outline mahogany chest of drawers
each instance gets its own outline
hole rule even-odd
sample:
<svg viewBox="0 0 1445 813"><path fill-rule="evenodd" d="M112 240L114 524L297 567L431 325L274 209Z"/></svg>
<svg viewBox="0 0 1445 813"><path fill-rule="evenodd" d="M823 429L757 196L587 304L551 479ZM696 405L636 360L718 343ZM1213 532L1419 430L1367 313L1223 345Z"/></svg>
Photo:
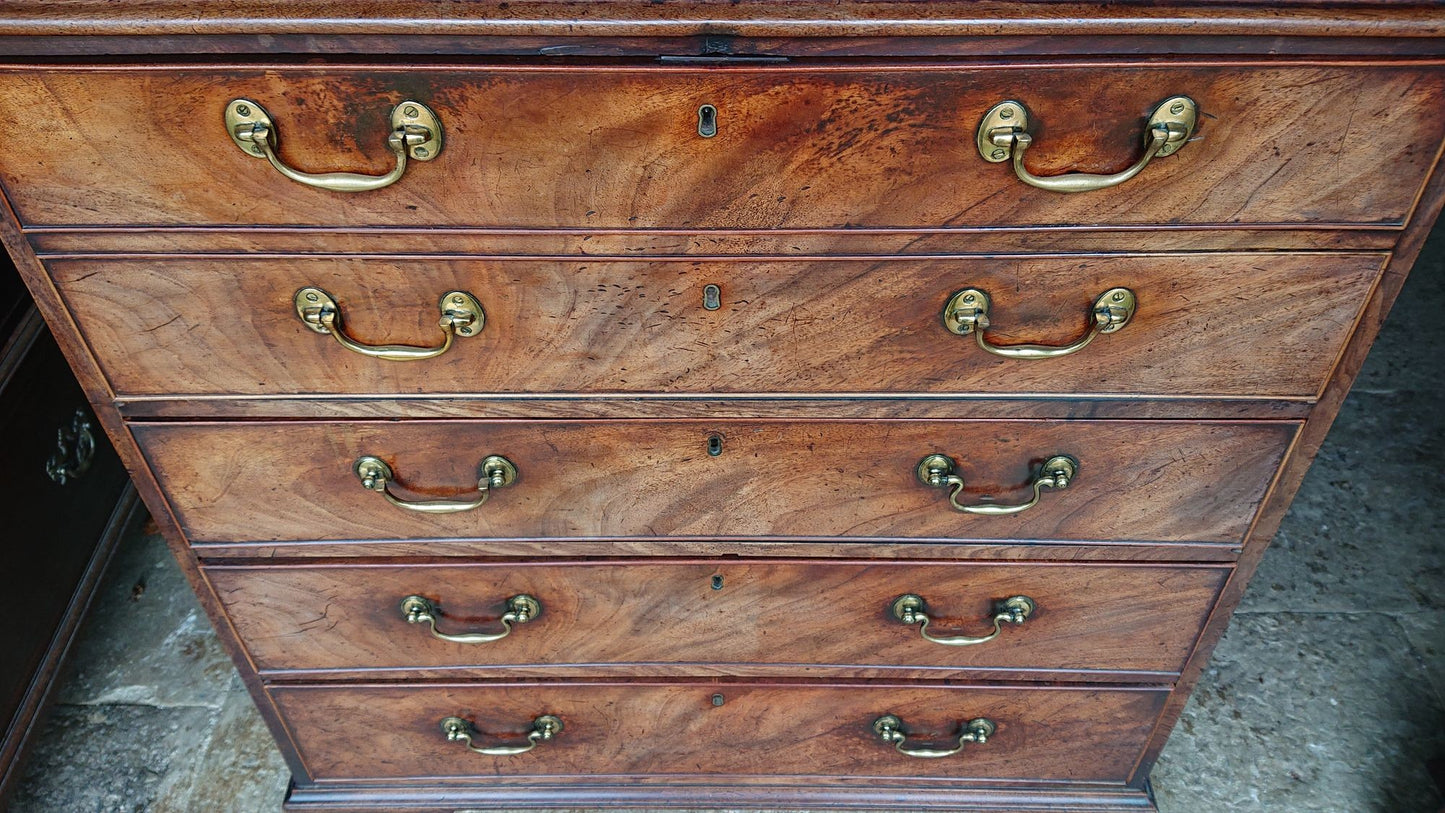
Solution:
<svg viewBox="0 0 1445 813"><path fill-rule="evenodd" d="M23 3L0 9L0 125L16 136L0 153L5 240L293 768L292 810L673 806L1086 811L1152 810L1147 774L1338 408L1445 195L1445 10L1392 2L1305 3L675 2L390 3L359 14L327 2Z"/></svg>

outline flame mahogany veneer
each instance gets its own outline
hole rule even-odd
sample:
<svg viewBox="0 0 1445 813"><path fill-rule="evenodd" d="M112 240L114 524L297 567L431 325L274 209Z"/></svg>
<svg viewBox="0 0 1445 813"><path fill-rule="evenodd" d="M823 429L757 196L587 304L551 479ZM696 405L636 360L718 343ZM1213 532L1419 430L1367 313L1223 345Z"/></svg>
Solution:
<svg viewBox="0 0 1445 813"><path fill-rule="evenodd" d="M2 238L294 771L286 808L298 811L668 807L1060 811L1152 811L1148 773L1293 496L1445 198L1445 8L1393 2L841 2L542 0L446 6L403 0L362 10L330 0L160 0L144 4L15 0L1 10L0 125L16 136L0 152ZM1071 196L1032 187L979 155L974 128L998 101L1027 106L1033 174L1116 173L1138 160L1144 122L1158 101L1182 93L1199 104L1200 123L1184 147L1119 186ZM384 189L353 194L302 187L237 147L222 121L228 102L244 96L274 117L279 159L306 172L385 173L390 109L405 98L427 104L443 122L444 149ZM1133 290L1139 306L1127 326L1062 359L998 358L945 328L945 303L964 287L988 292L990 343L1067 345L1089 330L1093 299L1114 286ZM441 294L465 290L481 302L486 324L433 360L396 362L360 356L303 323L292 297L309 285L335 296L346 333L361 344L435 345ZM1016 516L964 515L915 471L933 453L954 459L961 504L1023 503L1049 457L1070 454L1078 471ZM393 469L386 491L398 501L477 499L484 457L503 455L519 470L469 513L416 514L363 487L352 465L367 454ZM1034 611L985 644L940 646L893 613L896 598L921 595L932 636L985 636L1012 596L1029 596ZM949 757L923 760L895 750L950 749L970 730L988 734ZM442 635L510 633L487 643L437 640L421 606ZM700 106L716 107L716 136L699 135Z"/></svg>

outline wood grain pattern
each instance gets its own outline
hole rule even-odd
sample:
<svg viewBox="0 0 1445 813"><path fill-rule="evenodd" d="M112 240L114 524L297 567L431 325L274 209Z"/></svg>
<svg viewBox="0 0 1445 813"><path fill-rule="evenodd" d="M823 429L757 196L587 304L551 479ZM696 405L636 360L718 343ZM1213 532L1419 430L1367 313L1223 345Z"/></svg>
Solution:
<svg viewBox="0 0 1445 813"><path fill-rule="evenodd" d="M1313 398L1324 384L1384 262L1383 255L1194 254L1130 257L1031 257L759 263L450 260L240 259L53 261L48 266L118 395L208 394L691 393L822 393L1016 395L1175 395ZM436 301L448 290L467 290L480 298L487 315L485 328L436 359L405 364L364 358L311 331L297 316L291 297L303 286L320 287L338 299L346 333L364 344L434 345L439 342ZM1064 358L1032 361L994 357L943 327L943 312L952 294L965 287L978 287L992 296L990 342L1064 345L1086 334L1095 297L1116 285L1134 290L1140 308L1126 328ZM721 309L704 309L703 287L720 287Z"/></svg>
<svg viewBox="0 0 1445 813"><path fill-rule="evenodd" d="M615 779L551 776L545 785L490 776L485 782L464 783L436 781L381 785L363 782L347 784L293 785L287 792L285 811L325 811L383 809L391 813L433 813L437 811L534 809L561 806L574 810L631 809L775 809L780 804L807 804L816 810L945 811L949 813L1134 813L1158 813L1147 788L1113 785L1053 783L1033 783L1008 785L950 783L941 786L933 780L890 779L811 776L788 780L771 777L732 776L674 784L669 777L628 776Z"/></svg>
<svg viewBox="0 0 1445 813"><path fill-rule="evenodd" d="M1131 34L1175 34L1198 38L1213 35L1273 35L1398 38L1442 36L1445 26L1436 9L1405 0L1344 0L1327 4L1288 0L1266 6L1241 0L1196 0L1188 3L1129 0L1111 3L1046 0L947 0L922 7L906 0L852 0L846 8L820 0L779 4L765 0L697 0L665 7L640 0L515 0L505 5L463 6L442 12L425 0L394 0L361 8L336 0L151 0L143 4L118 4L101 0L68 0L64 5L38 0L9 0L0 19L0 34L29 36L130 35L179 38L183 51L204 51L208 37L240 34L298 36L311 39L350 35L403 35L409 40L441 31L457 37L498 36L510 39L541 35L606 36L610 42L621 38L711 35L726 42L740 36L745 51L749 40L771 37L805 38L922 37L932 40L961 36L1050 38Z"/></svg>
<svg viewBox="0 0 1445 813"><path fill-rule="evenodd" d="M1305 419L1312 406L1304 400L1170 398L1166 399L1060 397L1047 395L1024 399L991 399L960 394L941 396L875 397L859 394L823 396L735 395L649 397L645 394L556 395L505 395L493 393L443 397L421 395L381 398L371 395L343 396L130 396L115 402L122 415L131 420L178 419L359 419L524 418L537 420L615 418L692 418L703 414L716 419L767 417L802 419L984 419L997 418L1179 420L1250 420Z"/></svg>
<svg viewBox="0 0 1445 813"><path fill-rule="evenodd" d="M206 573L260 671L273 677L317 670L449 668L454 671L505 672L509 666L548 665L554 674L582 672L592 665L622 664L634 673L656 665L681 664L719 675L735 667L773 665L807 674L811 665L888 669L929 666L938 676L1020 670L1048 679L1078 679L1080 672L1106 672L1105 679L1167 680L1182 666L1229 568L1083 565L836 562L731 559L681 562L631 561L430 565L404 561L373 565L205 568ZM1038 609L1023 625L1006 625L998 640L964 648L930 643L889 614L890 602L907 592L924 595L932 618L931 635L988 635L998 601L1020 594L1034 599ZM498 632L506 598L529 594L541 601L543 612L499 642L467 645L435 640L424 625L408 625L398 607L403 596L421 594L438 604L443 632Z"/></svg>
<svg viewBox="0 0 1445 813"><path fill-rule="evenodd" d="M1240 541L1298 426L1296 422L935 422L629 421L589 422L448 421L134 425L135 434L191 541L459 538L726 537L837 537L1035 540ZM1022 502L1035 467L1054 454L1072 454L1081 468L1069 490L1046 494L1034 509L1011 516L969 516L950 509L944 490L922 486L914 472L921 458L934 452L960 460L966 501ZM408 499L459 498L474 492L481 460L491 454L505 455L521 470L520 479L483 508L462 514L424 515L399 509L361 486L351 468L362 455L381 456L394 470L400 495ZM722 455L709 457L706 438L714 432L722 438Z"/></svg>
<svg viewBox="0 0 1445 813"><path fill-rule="evenodd" d="M766 557L871 558L889 562L910 559L994 561L1051 561L1216 563L1233 564L1241 550L1237 543L1203 542L1146 544L1118 541L1085 544L1030 541L1017 543L933 541L881 543L866 539L799 540L795 539L689 540L684 552L676 542L665 539L623 540L524 540L417 538L399 541L204 542L190 548L202 563L226 564L251 560L298 560L338 559L353 561L410 557L431 562L505 557L530 560L575 557L675 557L679 555L717 557Z"/></svg>
<svg viewBox="0 0 1445 813"><path fill-rule="evenodd" d="M69 227L31 228L26 235L40 256L59 259L174 259L191 255L365 255L378 256L446 254L456 256L539 258L573 257L634 261L642 257L694 257L700 262L826 257L872 259L894 255L951 257L969 255L1065 252L1088 253L1266 250L1388 251L1399 236L1395 227L1365 227L1327 231L1302 227L1135 226L1010 228L1003 226L920 229L852 229L845 231L813 229L759 230L496 229L423 227L393 228L372 227L320 228L242 226L222 227Z"/></svg>
<svg viewBox="0 0 1445 813"><path fill-rule="evenodd" d="M668 774L678 777L737 774L878 777L918 776L957 781L1051 779L1122 784L1165 692L1149 689L1111 689L890 685L781 685L707 682L666 684L628 683L304 686L272 686L269 693L298 737L301 756L316 779L472 777ZM995 738L952 759L921 760L902 756L874 737L871 722L886 712L896 714L935 745L957 730L958 722L985 715L999 725ZM521 757L487 757L445 740L438 722L449 714L464 717L507 744L521 739L537 714L559 715L566 727L556 739ZM716 694L723 695L723 706L712 705Z"/></svg>
<svg viewBox="0 0 1445 813"><path fill-rule="evenodd" d="M1445 71L1433 64L1155 65L1125 63L1066 68L1018 64L996 67L884 66L702 68L648 67L333 68L9 69L0 74L0 127L20 131L45 110L48 136L0 157L0 171L26 225L133 224L437 225L616 228L812 228L1251 223L1401 225L1408 216L1445 132ZM1205 115L1191 145L1129 183L1097 194L1063 195L1022 185L1007 166L985 163L973 146L973 129L987 108L1018 96L1034 119L1030 167L1035 173L1116 172L1135 162L1144 119L1159 101L1177 93L1195 97ZM304 170L383 173L394 161L384 146L389 108L404 98L418 98L435 108L446 128L446 151L434 162L414 165L399 184L373 193L345 195L299 186L234 146L219 119L226 102L243 95L265 105L277 122L283 159ZM696 134L696 109L704 102L718 106L719 135L705 140Z"/></svg>

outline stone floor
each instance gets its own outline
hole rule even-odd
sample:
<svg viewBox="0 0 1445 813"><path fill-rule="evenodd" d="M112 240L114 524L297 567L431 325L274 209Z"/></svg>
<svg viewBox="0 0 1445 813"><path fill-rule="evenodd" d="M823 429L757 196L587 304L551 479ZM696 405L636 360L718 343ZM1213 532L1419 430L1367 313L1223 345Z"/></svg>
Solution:
<svg viewBox="0 0 1445 813"><path fill-rule="evenodd" d="M1206 813L1210 811L1436 813L1442 801L1424 766L1427 759L1445 754L1445 539L1442 532L1441 461L1445 459L1445 232L1442 227L1422 258L1288 517L1153 773L1162 813ZM288 776L275 748L165 547L156 537L137 532L122 545L80 639L54 708L10 808L16 813L277 811Z"/></svg>

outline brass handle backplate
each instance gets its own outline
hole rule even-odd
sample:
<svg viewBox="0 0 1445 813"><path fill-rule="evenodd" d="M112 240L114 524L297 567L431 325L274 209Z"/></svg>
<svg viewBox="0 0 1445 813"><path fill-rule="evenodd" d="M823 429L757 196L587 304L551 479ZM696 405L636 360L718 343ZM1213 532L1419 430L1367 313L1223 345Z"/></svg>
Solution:
<svg viewBox="0 0 1445 813"><path fill-rule="evenodd" d="M314 332L333 336L342 347L368 357L392 361L404 361L434 358L450 349L456 336L467 337L475 335L485 326L485 314L479 301L469 293L462 291L451 291L442 296L439 304L440 316L438 324L444 334L443 344L432 347L417 347L397 345L364 345L347 336L342 327L343 320L339 305L334 297L322 289L308 286L297 291L293 298L296 313L303 323Z"/></svg>
<svg viewBox="0 0 1445 813"><path fill-rule="evenodd" d="M907 625L919 624L921 636L928 641L947 646L967 646L987 643L999 637L1003 624L1023 625L1038 607L1032 598L1023 595L1013 596L999 603L992 617L993 631L986 635L978 637L959 636L951 637L936 637L928 632L928 628L932 619L928 616L925 600L917 594L905 594L895 599L891 606L891 613L898 620Z"/></svg>
<svg viewBox="0 0 1445 813"><path fill-rule="evenodd" d="M413 624L429 624L433 637L448 642L466 644L488 643L507 637L512 631L513 625L526 623L540 615L543 607L537 599L529 595L519 594L507 600L508 611L498 619L504 630L498 633L443 633L436 627L440 613L435 602L418 595L408 596L401 601L401 612L407 622Z"/></svg>
<svg viewBox="0 0 1445 813"><path fill-rule="evenodd" d="M554 715L541 715L533 720L532 730L526 734L527 744L516 746L477 747L472 740L478 733L472 723L459 717L446 717L441 722L441 728L449 742L464 742L466 747L476 753L491 756L510 756L525 753L534 749L539 742L551 740L564 729L562 720Z"/></svg>
<svg viewBox="0 0 1445 813"><path fill-rule="evenodd" d="M983 291L976 288L967 288L954 294L944 308L944 323L948 330L959 335L973 335L978 346L989 353L1010 358L1037 359L1060 357L1076 353L1091 343L1098 335L1118 332L1130 322L1137 308L1137 298L1129 288L1116 287L1105 291L1096 298L1089 313L1091 325L1086 335L1071 344L1060 346L1049 346L1028 344L1003 346L991 344L984 333L990 327L989 314L992 299Z"/></svg>
<svg viewBox="0 0 1445 813"><path fill-rule="evenodd" d="M478 508L487 501L492 490L508 486L515 482L519 474L515 465L505 457L493 455L482 460L477 488L479 495L476 499L468 501L409 501L398 498L389 491L388 484L396 478L389 465L379 458L372 456L359 457L353 464L353 471L365 489L382 494L391 504L410 511L439 514L464 512Z"/></svg>
<svg viewBox="0 0 1445 813"><path fill-rule="evenodd" d="M1056 455L1047 459L1031 482L1032 498L1026 503L1009 505L990 502L967 505L961 504L956 500L964 486L963 478L955 473L956 465L953 459L941 454L932 454L921 460L916 469L917 478L926 486L950 488L949 502L956 510L968 513L994 516L1020 513L1033 507L1039 503L1043 489L1048 488L1061 490L1067 488L1077 475L1079 464L1074 458L1066 455Z"/></svg>
<svg viewBox="0 0 1445 813"><path fill-rule="evenodd" d="M344 172L310 173L299 171L285 164L276 153L278 139L276 127L271 117L261 105L249 99L239 98L231 101L225 108L224 121L228 133L235 144L246 154L266 160L286 178L311 187L340 192L360 192L384 188L398 181L406 170L408 158L420 161L430 161L440 153L443 145L441 124L434 112L420 102L405 100L392 109L390 116L391 131L386 140L387 146L396 158L395 168L383 175L375 176Z"/></svg>
<svg viewBox="0 0 1445 813"><path fill-rule="evenodd" d="M977 718L960 725L961 731L956 740L956 745L950 749L904 748L908 736L903 729L904 724L899 717L888 713L874 721L873 730L884 743L892 744L899 753L916 758L940 758L957 754L970 744L984 745L997 731L996 723L986 718Z"/></svg>
<svg viewBox="0 0 1445 813"><path fill-rule="evenodd" d="M63 486L85 474L91 467L96 450L96 444L90 417L84 409L77 408L68 423L64 423L57 431L56 449L45 465L46 474L53 481Z"/></svg>
<svg viewBox="0 0 1445 813"><path fill-rule="evenodd" d="M1112 175L1073 173L1048 177L1035 176L1024 167L1024 154L1032 144L1027 111L1021 103L1012 100L999 103L986 113L976 132L976 145L984 160L997 164L1010 160L1017 177L1026 184L1048 190L1067 193L1090 191L1116 186L1138 175L1154 158L1172 155L1184 147L1196 128L1198 119L1198 105L1186 96L1175 96L1160 102L1151 113L1143 133L1144 153L1134 165L1123 171Z"/></svg>

